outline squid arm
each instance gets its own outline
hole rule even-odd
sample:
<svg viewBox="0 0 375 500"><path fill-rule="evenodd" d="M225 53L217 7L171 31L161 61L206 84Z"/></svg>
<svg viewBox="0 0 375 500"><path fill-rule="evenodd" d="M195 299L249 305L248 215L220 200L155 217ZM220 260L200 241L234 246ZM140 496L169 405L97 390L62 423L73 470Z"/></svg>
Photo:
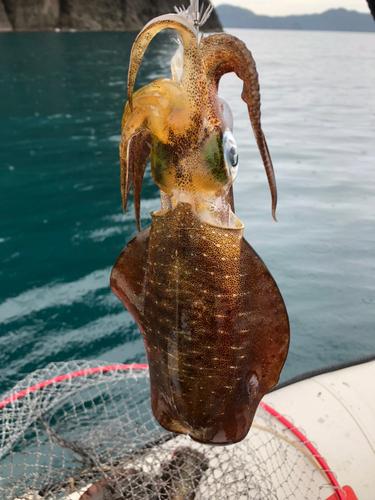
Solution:
<svg viewBox="0 0 375 500"><path fill-rule="evenodd" d="M272 216L276 222L277 190L273 166L267 144L261 126L260 97L258 75L255 63L251 53L243 42L237 38L228 34L216 34L203 39L201 43L201 51L204 68L210 85L212 85L217 93L220 80L223 75L227 73L234 72L244 83L241 97L247 105L250 119L254 134L263 162L266 172L271 192L272 202Z"/></svg>
<svg viewBox="0 0 375 500"><path fill-rule="evenodd" d="M185 84L190 81L205 80L205 75L197 63L199 59L199 50L195 27L188 20L177 14L167 14L158 17L150 21L139 34L134 43L131 54L131 65L129 69L127 90L128 92L128 99L131 111L133 108L133 91L136 75L144 54L151 40L156 34L165 29L175 29L181 37L184 46L183 61L183 69L182 83Z"/></svg>
<svg viewBox="0 0 375 500"><path fill-rule="evenodd" d="M124 213L126 213L128 198L133 184L134 208L138 231L141 231L140 216L140 209L142 182L147 164L151 154L153 138L158 137L165 142L168 131L164 132L160 122L166 122L169 110L168 100L173 94L177 101L181 90L178 84L166 79L153 82L135 93L132 99L133 108L131 112L129 103L126 105L122 121L122 132L120 144L121 188L122 201ZM163 192L162 199L166 202L170 197Z"/></svg>
<svg viewBox="0 0 375 500"><path fill-rule="evenodd" d="M141 192L144 173L151 153L151 146L152 134L145 128L140 128L130 139L121 141L120 146L121 182L121 190L124 214L126 211L127 203L131 185L133 186L134 210L138 231L141 231L140 214Z"/></svg>

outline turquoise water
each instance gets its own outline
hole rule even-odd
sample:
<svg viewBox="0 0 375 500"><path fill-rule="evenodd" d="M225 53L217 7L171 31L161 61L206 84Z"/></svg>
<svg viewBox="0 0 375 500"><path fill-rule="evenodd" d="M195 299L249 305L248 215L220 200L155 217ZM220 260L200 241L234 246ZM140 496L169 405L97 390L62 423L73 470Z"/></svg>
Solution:
<svg viewBox="0 0 375 500"><path fill-rule="evenodd" d="M129 54L135 33L4 33L0 35L0 169L0 393L9 389L17 380L52 361L99 358L111 362L145 362L143 343L134 321L109 289L109 272L119 253L136 231L132 207L127 215L122 214L119 184L118 138L122 113L126 98L126 82ZM245 236L265 261L279 285L289 311L292 339L289 357L282 374L282 380L305 371L375 352L375 285L374 281L375 213L375 34L254 30L230 30L247 43L257 62L261 83L263 127L274 162L279 191L278 224L273 222L270 211L270 196L265 175L249 125L246 108L240 99L241 82L233 76L224 77L219 92L231 105L235 120L235 135L240 153L240 169L235 185L236 214L245 223ZM141 67L137 81L139 87L158 77L169 76L168 62L174 50L170 34L161 34L154 40ZM159 206L158 191L147 171L142 196L142 227L150 221L149 212Z"/></svg>

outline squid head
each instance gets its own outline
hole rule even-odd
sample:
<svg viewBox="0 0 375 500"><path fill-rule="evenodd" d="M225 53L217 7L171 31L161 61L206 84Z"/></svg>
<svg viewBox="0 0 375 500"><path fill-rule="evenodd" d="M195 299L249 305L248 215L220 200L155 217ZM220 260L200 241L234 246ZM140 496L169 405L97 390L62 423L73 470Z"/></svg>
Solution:
<svg viewBox="0 0 375 500"><path fill-rule="evenodd" d="M220 216L215 217L215 213L221 210L216 207L229 200L234 211L231 186L237 176L239 155L232 132L231 113L228 105L218 97L219 79L226 73L233 72L244 82L242 96L248 107L251 124L266 171L272 195L272 212L274 219L277 199L276 185L272 163L261 127L259 85L255 63L251 54L243 42L231 35L218 34L199 39L198 30L191 19L180 14L169 14L155 18L147 24L136 38L131 55L128 82L128 101L123 118L120 151L122 174L122 197L125 211L132 182L134 186L134 199L136 220L140 230L139 204L142 179L150 154L153 179L162 192L163 206L175 206L180 200L188 200L204 220L220 221ZM158 79L134 93L133 89L136 75L144 54L152 38L162 30L167 28L177 30L179 38L178 49L172 61L172 79Z"/></svg>

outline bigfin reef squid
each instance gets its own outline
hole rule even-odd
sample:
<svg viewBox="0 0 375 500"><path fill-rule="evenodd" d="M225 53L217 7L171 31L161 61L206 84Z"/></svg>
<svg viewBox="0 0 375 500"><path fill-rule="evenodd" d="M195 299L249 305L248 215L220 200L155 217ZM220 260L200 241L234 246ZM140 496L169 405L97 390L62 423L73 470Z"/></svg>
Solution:
<svg viewBox="0 0 375 500"><path fill-rule="evenodd" d="M242 100L247 104L251 124L266 172L272 196L272 214L275 219L277 196L273 166L261 125L258 75L252 55L243 42L232 35L221 33L200 37L199 28L207 18L211 8L199 11L198 0L191 0L189 9L176 9L176 13L159 16L150 21L137 36L132 49L128 77L128 99L123 116L120 148L122 201L125 212L130 189L133 185L135 218L139 232L122 251L111 273L111 288L134 317L143 336L149 366L152 410L159 425L171 432L187 434L196 441L221 445L239 442L247 435L260 399L277 383L289 347L289 323L286 309L277 285L262 260L243 237L244 226L235 215L232 186L238 170L238 150L232 133L233 121L229 105L218 97L219 81L224 74L234 72L243 82ZM136 74L149 43L156 34L167 28L178 31L178 49L171 61L172 79L158 79L134 92ZM152 225L140 231L140 201L143 176L150 155L152 176L161 193L161 209L151 213Z"/></svg>

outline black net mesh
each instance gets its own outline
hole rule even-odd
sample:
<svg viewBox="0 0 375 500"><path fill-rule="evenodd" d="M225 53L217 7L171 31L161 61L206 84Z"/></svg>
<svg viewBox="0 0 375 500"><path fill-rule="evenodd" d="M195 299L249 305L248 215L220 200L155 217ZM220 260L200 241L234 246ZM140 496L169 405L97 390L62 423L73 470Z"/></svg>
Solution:
<svg viewBox="0 0 375 500"><path fill-rule="evenodd" d="M295 499L325 500L335 492L332 486L313 456L294 434L260 406L248 437L239 444L227 446L212 446L198 444L186 436L177 436L162 429L154 419L150 405L148 370L126 369L121 366L102 369L104 363L84 361L52 364L31 374L0 400L8 400L0 410L0 498L6 500L22 499L27 500L54 499L84 500L157 499L191 500L195 499L263 499L272 500ZM16 393L17 399L9 401ZM49 379L47 384L37 385Z"/></svg>

